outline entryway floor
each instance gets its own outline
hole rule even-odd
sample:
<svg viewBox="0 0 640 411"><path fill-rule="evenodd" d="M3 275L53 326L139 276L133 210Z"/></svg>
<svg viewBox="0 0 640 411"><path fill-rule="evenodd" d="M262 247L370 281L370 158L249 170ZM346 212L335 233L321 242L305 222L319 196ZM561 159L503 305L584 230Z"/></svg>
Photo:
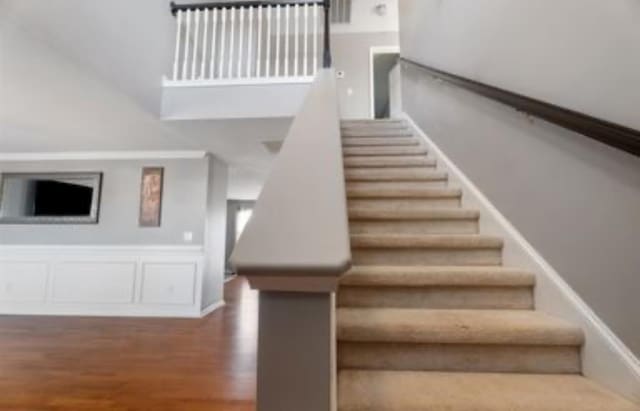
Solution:
<svg viewBox="0 0 640 411"><path fill-rule="evenodd" d="M258 294L250 289L244 279L237 278L225 284L226 305L203 319L97 318L0 316L0 410L59 411L139 411L254 411Z"/></svg>

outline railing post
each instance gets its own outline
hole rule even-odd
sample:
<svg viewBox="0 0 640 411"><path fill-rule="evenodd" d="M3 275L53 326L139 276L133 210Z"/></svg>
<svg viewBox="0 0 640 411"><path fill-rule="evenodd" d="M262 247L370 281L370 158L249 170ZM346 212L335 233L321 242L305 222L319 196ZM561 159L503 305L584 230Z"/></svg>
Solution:
<svg viewBox="0 0 640 411"><path fill-rule="evenodd" d="M323 68L330 68L332 65L332 60L330 44L330 0L324 0L324 41L323 64Z"/></svg>

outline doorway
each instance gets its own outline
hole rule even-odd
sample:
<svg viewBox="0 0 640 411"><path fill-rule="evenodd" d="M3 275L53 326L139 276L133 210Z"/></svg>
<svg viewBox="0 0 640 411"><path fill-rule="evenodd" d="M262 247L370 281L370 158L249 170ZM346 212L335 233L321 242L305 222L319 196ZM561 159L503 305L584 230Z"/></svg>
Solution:
<svg viewBox="0 0 640 411"><path fill-rule="evenodd" d="M377 46L370 48L370 104L371 102L370 114L371 118L379 119L380 118L389 118L391 111L391 86L389 76L391 72L397 64L399 59L399 46Z"/></svg>

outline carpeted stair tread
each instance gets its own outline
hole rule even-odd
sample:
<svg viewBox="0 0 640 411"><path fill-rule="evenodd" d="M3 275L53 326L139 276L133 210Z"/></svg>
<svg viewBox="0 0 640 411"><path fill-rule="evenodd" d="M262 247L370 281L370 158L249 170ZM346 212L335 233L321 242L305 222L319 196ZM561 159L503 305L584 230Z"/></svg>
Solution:
<svg viewBox="0 0 640 411"><path fill-rule="evenodd" d="M422 155L426 155L428 151L426 147L420 146L373 146L369 147L343 147L343 156L387 156L392 155L401 156L405 155L409 156Z"/></svg>
<svg viewBox="0 0 640 411"><path fill-rule="evenodd" d="M347 181L372 181L376 182L389 181L423 181L444 180L448 178L447 172L423 167L419 168L381 168L359 169L346 169L344 173Z"/></svg>
<svg viewBox="0 0 640 411"><path fill-rule="evenodd" d="M353 266L341 279L340 284L347 286L380 287L428 287L432 286L487 287L532 287L535 283L535 275L529 272L515 268L503 267L460 267L406 266Z"/></svg>
<svg viewBox="0 0 640 411"><path fill-rule="evenodd" d="M348 208L349 219L352 220L475 220L479 219L480 215L479 211L475 210L459 208L443 208L439 209L433 208L403 210L394 208L386 208L372 209L353 207Z"/></svg>
<svg viewBox="0 0 640 411"><path fill-rule="evenodd" d="M347 137L342 139L342 147L358 147L362 146L366 147L383 146L416 146L420 145L420 141L418 139L411 137L399 137L395 138L379 137Z"/></svg>
<svg viewBox="0 0 640 411"><path fill-rule="evenodd" d="M461 189L457 188L394 188L380 189L358 188L351 188L347 187L347 194L348 198L457 198L461 197L462 193Z"/></svg>
<svg viewBox="0 0 640 411"><path fill-rule="evenodd" d="M582 330L562 320L537 311L521 310L478 310L472 309L460 310L409 309L399 308L337 308L337 336L339 341L416 343L431 344L486 344L545 346L579 346L584 342L584 336Z"/></svg>
<svg viewBox="0 0 640 411"><path fill-rule="evenodd" d="M427 157L423 155L417 156L374 156L348 157L344 158L344 165L346 169L361 168L379 168L386 167L390 168L407 167L435 167L437 163L435 159Z"/></svg>
<svg viewBox="0 0 640 411"><path fill-rule="evenodd" d="M603 411L640 411L640 407L595 383L579 375L560 375L436 372L343 370L339 372L338 411Z"/></svg>

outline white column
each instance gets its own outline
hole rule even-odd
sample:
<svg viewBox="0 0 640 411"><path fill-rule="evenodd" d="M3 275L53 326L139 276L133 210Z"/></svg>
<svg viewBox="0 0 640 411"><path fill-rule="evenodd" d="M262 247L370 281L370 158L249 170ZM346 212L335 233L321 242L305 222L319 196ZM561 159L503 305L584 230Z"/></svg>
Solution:
<svg viewBox="0 0 640 411"><path fill-rule="evenodd" d="M298 77L299 67L299 37L300 39L299 30L299 25L300 9L298 4L296 4L294 10L295 10L294 17L295 26L294 27L294 67L294 76Z"/></svg>
<svg viewBox="0 0 640 411"><path fill-rule="evenodd" d="M209 8L204 10L203 32L202 39L203 37L202 53L200 73L199 78L204 80L205 76L205 72L207 59L208 43L209 14Z"/></svg>
<svg viewBox="0 0 640 411"><path fill-rule="evenodd" d="M239 30L238 51L237 78L242 78L243 49L244 37L244 7L238 7L239 17Z"/></svg>
<svg viewBox="0 0 640 411"><path fill-rule="evenodd" d="M303 56L303 75L306 76L308 75L308 31L309 27L308 22L309 12L308 14L309 6L310 5L306 4L304 6L304 44L303 51L304 55Z"/></svg>
<svg viewBox="0 0 640 411"><path fill-rule="evenodd" d="M235 8L230 8L229 11L230 15L229 46L228 70L228 78L233 78L233 66L234 54L235 20Z"/></svg>
<svg viewBox="0 0 640 411"><path fill-rule="evenodd" d="M218 9L214 8L212 11L212 23L211 46L211 50L209 72L209 79L214 79L215 73L215 63L216 41L217 26L218 16Z"/></svg>
<svg viewBox="0 0 640 411"><path fill-rule="evenodd" d="M221 17L221 33L220 50L219 63L218 78L224 78L224 70L225 48L226 26L226 19L227 11L224 7L220 9Z"/></svg>
<svg viewBox="0 0 640 411"><path fill-rule="evenodd" d="M190 79L193 80L195 79L197 63L199 36L200 14L200 10L196 9L194 12L195 25L193 35L194 38L192 56L191 71L191 75Z"/></svg>
<svg viewBox="0 0 640 411"><path fill-rule="evenodd" d="M290 23L290 5L287 4L285 7L285 24L286 22L285 31L285 43L284 72L284 76L287 77L289 76L289 45Z"/></svg>
<svg viewBox="0 0 640 411"><path fill-rule="evenodd" d="M271 59L271 47L272 25L271 18L273 7L267 6L266 11L267 9L267 26L266 49L266 59L265 63L266 73L266 77L270 77Z"/></svg>
<svg viewBox="0 0 640 411"><path fill-rule="evenodd" d="M253 44L253 7L249 7L248 14L248 32L247 55L247 62L246 77L249 78L251 77L252 64L253 52L252 54Z"/></svg>
<svg viewBox="0 0 640 411"><path fill-rule="evenodd" d="M275 68L275 76L278 77L280 73L280 48L281 26L281 17L280 6L275 6L276 16L276 45Z"/></svg>
<svg viewBox="0 0 640 411"><path fill-rule="evenodd" d="M256 77L261 77L261 61L262 55L261 57L262 47L262 27L263 9L262 5L257 8L258 17L257 38L257 46L256 69Z"/></svg>
<svg viewBox="0 0 640 411"><path fill-rule="evenodd" d="M189 56L190 38L191 16L191 10L186 10L186 21L185 36L184 51L185 49L183 60L182 73L181 80L185 80L188 78L187 74Z"/></svg>
<svg viewBox="0 0 640 411"><path fill-rule="evenodd" d="M178 78L179 72L179 65L181 46L180 48L181 42L182 18L182 10L177 10L177 25L176 34L175 51L173 69L173 79L175 82Z"/></svg>
<svg viewBox="0 0 640 411"><path fill-rule="evenodd" d="M318 66L318 5L314 3L313 16L313 20L314 24L313 31L313 59L312 76L316 74Z"/></svg>

